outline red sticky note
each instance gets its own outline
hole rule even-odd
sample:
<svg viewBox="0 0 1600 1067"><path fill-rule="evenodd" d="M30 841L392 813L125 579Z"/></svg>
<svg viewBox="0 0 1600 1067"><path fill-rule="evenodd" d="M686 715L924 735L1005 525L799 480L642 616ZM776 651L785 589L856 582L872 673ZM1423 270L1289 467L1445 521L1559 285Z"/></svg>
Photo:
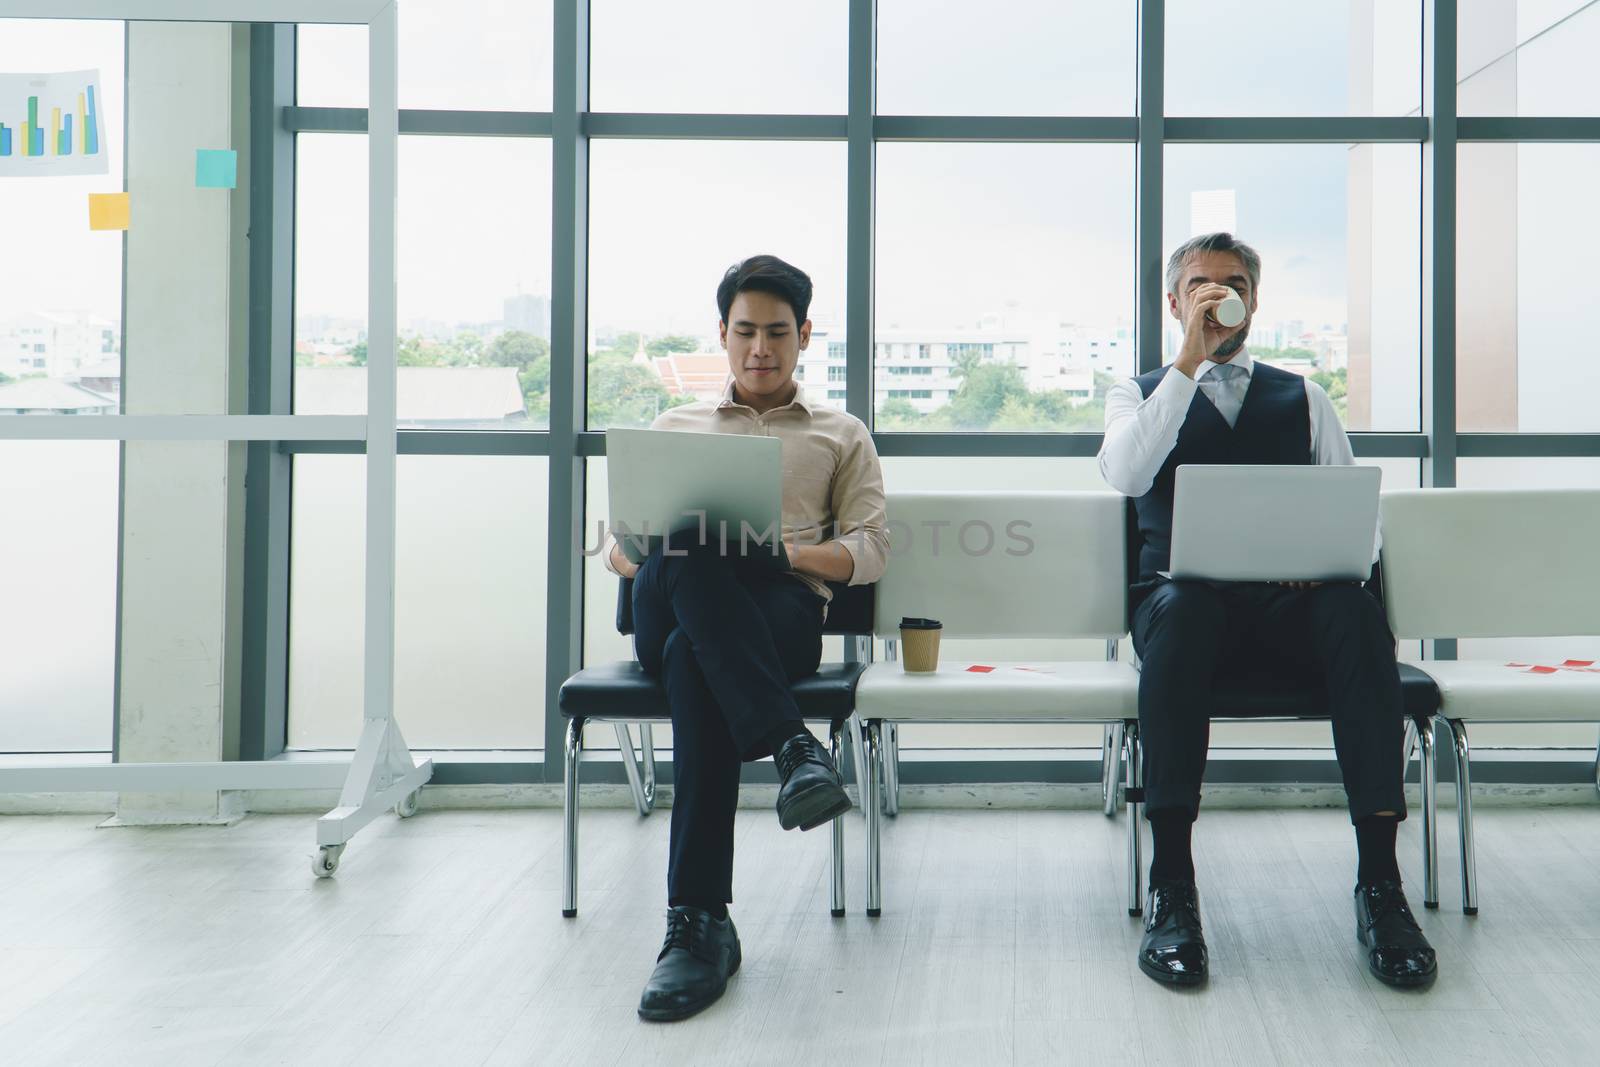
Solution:
<svg viewBox="0 0 1600 1067"><path fill-rule="evenodd" d="M996 669L991 666L975 664L966 668L967 672L974 673L989 673Z"/></svg>
<svg viewBox="0 0 1600 1067"><path fill-rule="evenodd" d="M1549 666L1541 666L1537 665L1529 668L1527 673L1553 674L1558 672L1558 668Z"/></svg>
<svg viewBox="0 0 1600 1067"><path fill-rule="evenodd" d="M1586 660L1568 659L1561 665L1565 667L1577 667L1581 668L1592 667L1595 661L1591 660Z"/></svg>

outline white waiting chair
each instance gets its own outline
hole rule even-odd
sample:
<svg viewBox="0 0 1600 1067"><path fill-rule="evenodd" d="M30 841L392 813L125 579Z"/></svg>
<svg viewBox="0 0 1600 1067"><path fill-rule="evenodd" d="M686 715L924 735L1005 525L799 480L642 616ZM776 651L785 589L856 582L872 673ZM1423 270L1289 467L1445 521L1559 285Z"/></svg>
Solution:
<svg viewBox="0 0 1600 1067"><path fill-rule="evenodd" d="M1519 638L1600 635L1600 568L1595 565L1596 546L1600 544L1600 490L1484 490L1434 489L1387 492L1382 499L1383 555L1388 616L1396 638ZM1526 664L1496 660L1428 660L1418 665L1436 681L1440 695L1439 715L1451 733L1456 774L1464 912L1475 915L1478 907L1471 807L1468 723L1600 722L1600 671L1567 664ZM1600 790L1600 755L1597 751L1596 786Z"/></svg>
<svg viewBox="0 0 1600 1067"><path fill-rule="evenodd" d="M1137 915L1142 907L1138 820L1137 672L1116 659L1117 642L1127 630L1122 496L1109 492L894 492L886 503L891 522L892 562L877 587L873 632L886 642L887 660L867 667L856 688L855 709L867 732L868 794L861 800L867 820L868 915L880 915L882 902L880 828L884 805L880 787L893 799L898 783L895 735L899 723L1097 723L1121 725L1134 831L1129 836L1129 912ZM1003 656L1007 644L1024 638L1103 639L1106 661L1029 662L984 661L993 670L975 671L947 651L942 653L937 673L906 673L897 655L900 619L910 616L940 619L943 639L985 639Z"/></svg>

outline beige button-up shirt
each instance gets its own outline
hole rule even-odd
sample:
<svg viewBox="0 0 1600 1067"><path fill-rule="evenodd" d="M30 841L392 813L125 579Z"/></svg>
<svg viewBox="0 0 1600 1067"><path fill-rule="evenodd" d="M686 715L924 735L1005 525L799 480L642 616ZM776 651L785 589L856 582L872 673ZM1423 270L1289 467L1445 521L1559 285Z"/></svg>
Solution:
<svg viewBox="0 0 1600 1067"><path fill-rule="evenodd" d="M782 513L783 535L803 543L840 542L854 561L850 585L875 583L885 571L889 550L881 466L869 431L857 417L828 407L812 407L798 382L792 401L762 414L736 401L731 377L719 401L701 401L664 411L652 422L651 429L774 436L781 441L783 472ZM824 580L794 571L795 577L826 601L831 597ZM609 543L602 557L608 570L616 574Z"/></svg>

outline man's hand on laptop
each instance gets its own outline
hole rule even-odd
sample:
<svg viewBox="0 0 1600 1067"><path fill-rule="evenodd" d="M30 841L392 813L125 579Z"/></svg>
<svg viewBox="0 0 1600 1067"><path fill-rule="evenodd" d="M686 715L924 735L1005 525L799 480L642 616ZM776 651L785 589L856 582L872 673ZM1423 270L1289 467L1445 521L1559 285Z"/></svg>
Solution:
<svg viewBox="0 0 1600 1067"><path fill-rule="evenodd" d="M612 564L623 577L632 579L638 571L638 565L630 561L622 551L620 545L614 543L611 548L610 557Z"/></svg>

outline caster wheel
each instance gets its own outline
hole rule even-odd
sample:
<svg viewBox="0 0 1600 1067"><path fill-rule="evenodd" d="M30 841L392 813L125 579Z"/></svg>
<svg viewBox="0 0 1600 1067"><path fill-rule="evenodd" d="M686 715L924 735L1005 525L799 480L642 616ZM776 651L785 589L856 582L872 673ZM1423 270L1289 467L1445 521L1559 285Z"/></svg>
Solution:
<svg viewBox="0 0 1600 1067"><path fill-rule="evenodd" d="M394 809L397 816L403 819L409 818L415 814L418 808L418 802L420 790L407 794L400 802L396 804Z"/></svg>
<svg viewBox="0 0 1600 1067"><path fill-rule="evenodd" d="M344 845L322 846L312 860L312 871L317 878L329 878L334 874L338 867Z"/></svg>

